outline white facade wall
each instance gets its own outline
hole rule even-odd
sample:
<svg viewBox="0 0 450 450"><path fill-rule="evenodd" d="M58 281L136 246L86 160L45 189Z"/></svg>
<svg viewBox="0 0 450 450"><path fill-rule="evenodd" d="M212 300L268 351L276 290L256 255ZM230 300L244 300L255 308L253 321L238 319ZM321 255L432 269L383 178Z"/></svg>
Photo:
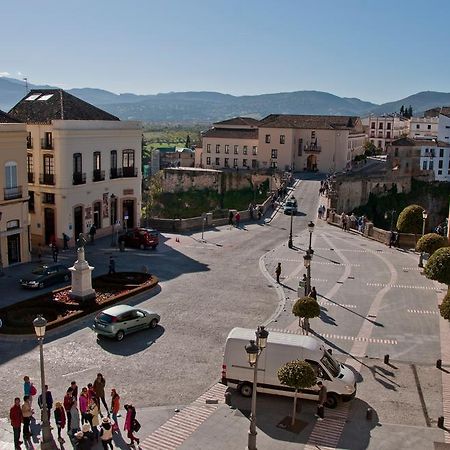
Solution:
<svg viewBox="0 0 450 450"><path fill-rule="evenodd" d="M446 147L433 145L422 145L420 152L420 166L421 170L432 170L434 173L434 177L435 181L450 182L450 147Z"/></svg>
<svg viewBox="0 0 450 450"><path fill-rule="evenodd" d="M450 117L449 117L445 115L441 114L439 115L438 132L438 140L443 142L450 143Z"/></svg>
<svg viewBox="0 0 450 450"><path fill-rule="evenodd" d="M414 139L429 139L436 138L438 134L438 124L439 120L438 117L425 117L421 118L417 117L411 117L409 124L409 131L408 136Z"/></svg>

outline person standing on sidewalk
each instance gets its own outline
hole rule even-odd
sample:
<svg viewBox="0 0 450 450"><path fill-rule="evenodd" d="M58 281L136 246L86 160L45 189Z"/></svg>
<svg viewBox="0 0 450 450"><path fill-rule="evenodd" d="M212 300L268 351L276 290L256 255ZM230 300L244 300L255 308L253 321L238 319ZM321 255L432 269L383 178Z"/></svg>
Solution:
<svg viewBox="0 0 450 450"><path fill-rule="evenodd" d="M14 404L10 410L10 422L13 429L14 440L15 450L19 450L22 443L20 440L21 427L23 419L21 406L20 405L20 398L17 396L14 400Z"/></svg>
<svg viewBox="0 0 450 450"><path fill-rule="evenodd" d="M90 240L91 244L94 244L94 240L96 232L96 227L94 224L90 227L89 232Z"/></svg>
<svg viewBox="0 0 450 450"><path fill-rule="evenodd" d="M96 378L93 384L93 388L99 400L99 411L100 409L100 399L103 404L106 410L107 415L109 416L108 407L105 398L105 389L106 381L102 374L98 373ZM100 415L102 415L101 412L100 410Z"/></svg>
<svg viewBox="0 0 450 450"><path fill-rule="evenodd" d="M113 450L112 440L113 434L111 423L109 418L106 417L102 419L102 421L100 433L100 439L102 443L103 447L104 450L108 450L108 447L110 447L110 450Z"/></svg>
<svg viewBox="0 0 450 450"><path fill-rule="evenodd" d="M48 417L49 422L50 422L51 412L51 410L53 406L53 399L51 391L48 390L48 386L46 385L45 384L46 394L46 401ZM41 413L41 417L42 417L43 409L43 402L42 395L41 393L38 397L38 404L42 411Z"/></svg>
<svg viewBox="0 0 450 450"><path fill-rule="evenodd" d="M275 271L277 283L279 284L280 283L281 269L281 263L279 262L277 266Z"/></svg>
<svg viewBox="0 0 450 450"><path fill-rule="evenodd" d="M88 405L88 392L86 387L83 387L81 393L79 397L79 409L81 416L81 424L83 424L87 422L89 422L87 415Z"/></svg>
<svg viewBox="0 0 450 450"><path fill-rule="evenodd" d="M120 397L117 392L116 389L112 389L111 392L111 413L113 421L113 431L119 431L117 415L120 409Z"/></svg>
<svg viewBox="0 0 450 450"><path fill-rule="evenodd" d="M239 228L240 226L240 213L238 212L236 212L235 216L235 220L236 228Z"/></svg>
<svg viewBox="0 0 450 450"><path fill-rule="evenodd" d="M52 252L53 260L56 264L57 263L59 251L58 247L55 241L53 244L52 242Z"/></svg>
<svg viewBox="0 0 450 450"><path fill-rule="evenodd" d="M70 239L68 235L64 233L63 234L63 250L67 250L69 249L68 244L68 243Z"/></svg>
<svg viewBox="0 0 450 450"><path fill-rule="evenodd" d="M61 430L65 427L66 421L66 417L64 408L61 402L56 402L55 405L54 415L55 421L57 427L58 435L58 440L62 445L65 442L61 435Z"/></svg>
<svg viewBox="0 0 450 450"><path fill-rule="evenodd" d="M115 266L115 261L113 257L114 256L110 256L109 261L109 271L108 273L109 275L117 273L116 272Z"/></svg>
<svg viewBox="0 0 450 450"><path fill-rule="evenodd" d="M31 406L30 401L30 397L25 395L23 399L24 401L21 408L22 412L23 420L23 434L24 440L29 440L31 437L30 423L33 412Z"/></svg>
<svg viewBox="0 0 450 450"><path fill-rule="evenodd" d="M71 426L71 410L72 406L76 401L76 399L73 394L73 389L74 388L70 387L67 390L65 397L64 395L63 404L64 408L67 415L67 429L70 430Z"/></svg>
<svg viewBox="0 0 450 450"><path fill-rule="evenodd" d="M309 297L312 298L317 301L317 292L315 286L313 286L309 294Z"/></svg>
<svg viewBox="0 0 450 450"><path fill-rule="evenodd" d="M317 414L318 420L323 420L324 416L324 405L326 401L327 397L327 388L323 385L322 381L318 381L317 384L319 387L319 396L318 401Z"/></svg>

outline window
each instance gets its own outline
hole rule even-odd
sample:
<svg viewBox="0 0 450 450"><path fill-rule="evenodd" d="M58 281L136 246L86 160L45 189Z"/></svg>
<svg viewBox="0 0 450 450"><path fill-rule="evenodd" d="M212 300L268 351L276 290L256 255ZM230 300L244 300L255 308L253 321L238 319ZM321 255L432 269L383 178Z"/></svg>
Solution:
<svg viewBox="0 0 450 450"><path fill-rule="evenodd" d="M135 154L134 150L123 150L122 155L122 167L125 168L134 168L135 164L134 158Z"/></svg>
<svg viewBox="0 0 450 450"><path fill-rule="evenodd" d="M32 141L32 137L31 132L28 132L27 135L27 148L29 149L33 148Z"/></svg>
<svg viewBox="0 0 450 450"><path fill-rule="evenodd" d="M440 157L444 157L444 149L442 148L440 149L439 150L439 155Z"/></svg>
<svg viewBox="0 0 450 450"><path fill-rule="evenodd" d="M429 165L429 170L433 170L434 168L434 161L432 160L430 160Z"/></svg>
<svg viewBox="0 0 450 450"><path fill-rule="evenodd" d="M391 134L390 131L387 131L386 134L386 138L390 139L391 138Z"/></svg>
<svg viewBox="0 0 450 450"><path fill-rule="evenodd" d="M443 167L443 160L439 160L438 163L438 169L442 169Z"/></svg>
<svg viewBox="0 0 450 450"><path fill-rule="evenodd" d="M27 153L27 167L28 181L29 183L33 183L34 181L34 170L33 155L29 153L28 155Z"/></svg>
<svg viewBox="0 0 450 450"><path fill-rule="evenodd" d="M17 186L17 163L13 161L12 161L5 163L5 188L9 189L10 188L16 188Z"/></svg>
<svg viewBox="0 0 450 450"><path fill-rule="evenodd" d="M379 130L383 130L383 122L380 122L379 125Z"/></svg>
<svg viewBox="0 0 450 450"><path fill-rule="evenodd" d="M248 147L249 146L245 145L243 147L243 155L247 155L248 151Z"/></svg>
<svg viewBox="0 0 450 450"><path fill-rule="evenodd" d="M438 175L442 175L442 170L438 170Z"/></svg>
<svg viewBox="0 0 450 450"><path fill-rule="evenodd" d="M53 147L52 133L50 132L45 132L44 137L45 135L44 139L42 139L41 147L44 149L52 149Z"/></svg>
<svg viewBox="0 0 450 450"><path fill-rule="evenodd" d="M34 191L28 191L29 197L28 204L28 208L30 213L34 213L35 211L35 202Z"/></svg>
<svg viewBox="0 0 450 450"><path fill-rule="evenodd" d="M234 145L234 154L238 154L238 149L239 149L238 145Z"/></svg>
<svg viewBox="0 0 450 450"><path fill-rule="evenodd" d="M206 159L206 163L207 165L211 165L211 157L207 157Z"/></svg>
<svg viewBox="0 0 450 450"><path fill-rule="evenodd" d="M394 150L394 156L397 157L398 157L399 153L397 146Z"/></svg>
<svg viewBox="0 0 450 450"><path fill-rule="evenodd" d="M102 219L101 215L102 209L102 203L100 202L95 202L93 205L93 221L96 228L99 229L102 227Z"/></svg>
<svg viewBox="0 0 450 450"><path fill-rule="evenodd" d="M311 140L315 139L316 137L316 131L311 131Z"/></svg>
<svg viewBox="0 0 450 450"><path fill-rule="evenodd" d="M6 226L7 230L12 229L20 228L20 224L19 220L9 220L11 221L7 221Z"/></svg>
<svg viewBox="0 0 450 450"><path fill-rule="evenodd" d="M272 168L276 169L278 166L276 161L271 161L271 168Z"/></svg>
<svg viewBox="0 0 450 450"><path fill-rule="evenodd" d="M252 159L252 167L253 169L257 169L258 167L258 163L256 159Z"/></svg>
<svg viewBox="0 0 450 450"><path fill-rule="evenodd" d="M382 141L380 140L378 140L378 147L381 148L382 148Z"/></svg>
<svg viewBox="0 0 450 450"><path fill-rule="evenodd" d="M97 151L93 153L93 167L94 171L98 171L101 170L101 153Z"/></svg>
<svg viewBox="0 0 450 450"><path fill-rule="evenodd" d="M218 166L220 165L220 158L216 157L218 158L215 158L215 165Z"/></svg>
<svg viewBox="0 0 450 450"><path fill-rule="evenodd" d="M303 139L301 138L299 138L298 145L298 156L302 156L303 144Z"/></svg>
<svg viewBox="0 0 450 450"><path fill-rule="evenodd" d="M269 143L271 142L271 138L270 134L266 134L265 137L265 143Z"/></svg>
<svg viewBox="0 0 450 450"><path fill-rule="evenodd" d="M243 159L243 164L242 162L243 166L243 167L247 167L247 159Z"/></svg>
<svg viewBox="0 0 450 450"><path fill-rule="evenodd" d="M224 167L229 167L229 158L225 158L224 161Z"/></svg>
<svg viewBox="0 0 450 450"><path fill-rule="evenodd" d="M371 122L371 129L375 129L376 127L376 126L375 122Z"/></svg>
<svg viewBox="0 0 450 450"><path fill-rule="evenodd" d="M42 196L42 203L47 204L55 204L55 194L53 193L43 193Z"/></svg>
<svg viewBox="0 0 450 450"><path fill-rule="evenodd" d="M225 154L229 154L229 148L230 146L229 145L225 145Z"/></svg>
<svg viewBox="0 0 450 450"><path fill-rule="evenodd" d="M216 147L216 153L220 153L220 144L217 144Z"/></svg>
<svg viewBox="0 0 450 450"><path fill-rule="evenodd" d="M271 158L273 159L277 159L277 149L272 149L271 152Z"/></svg>
<svg viewBox="0 0 450 450"><path fill-rule="evenodd" d="M257 146L253 146L252 149L252 153L253 155L257 155Z"/></svg>
<svg viewBox="0 0 450 450"><path fill-rule="evenodd" d="M206 148L207 153L211 153L211 144L207 144L207 150Z"/></svg>
<svg viewBox="0 0 450 450"><path fill-rule="evenodd" d="M391 124L389 121L387 124L387 130L391 130Z"/></svg>
<svg viewBox="0 0 450 450"><path fill-rule="evenodd" d="M233 160L233 167L236 168L238 167L238 160L239 159L235 158Z"/></svg>
<svg viewBox="0 0 450 450"><path fill-rule="evenodd" d="M427 170L428 166L427 161L423 161L422 168L422 170Z"/></svg>
<svg viewBox="0 0 450 450"><path fill-rule="evenodd" d="M73 173L81 173L82 171L82 154L80 153L76 153L74 154L73 155Z"/></svg>
<svg viewBox="0 0 450 450"><path fill-rule="evenodd" d="M420 124L416 124L416 129L420 129Z"/></svg>
<svg viewBox="0 0 450 450"><path fill-rule="evenodd" d="M285 144L285 135L280 135L280 144Z"/></svg>
<svg viewBox="0 0 450 450"><path fill-rule="evenodd" d="M431 125L428 125L427 128L429 130L431 130Z"/></svg>

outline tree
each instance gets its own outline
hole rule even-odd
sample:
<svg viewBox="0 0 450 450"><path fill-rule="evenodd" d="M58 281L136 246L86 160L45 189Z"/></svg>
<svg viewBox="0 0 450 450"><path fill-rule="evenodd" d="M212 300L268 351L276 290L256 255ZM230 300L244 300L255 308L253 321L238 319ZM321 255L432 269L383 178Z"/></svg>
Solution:
<svg viewBox="0 0 450 450"><path fill-rule="evenodd" d="M411 105L410 105L408 109L408 113L406 114L408 114L408 118L411 118L413 114L413 109Z"/></svg>
<svg viewBox="0 0 450 450"><path fill-rule="evenodd" d="M435 251L428 261L425 267L424 272L427 278L434 280L447 285L450 290L450 247L442 247Z"/></svg>
<svg viewBox="0 0 450 450"><path fill-rule="evenodd" d="M189 133L186 138L185 147L186 148L190 148L191 146L191 141Z"/></svg>
<svg viewBox="0 0 450 450"><path fill-rule="evenodd" d="M450 293L447 293L442 302L439 306L440 313L443 318L447 320L450 320Z"/></svg>
<svg viewBox="0 0 450 450"><path fill-rule="evenodd" d="M293 426L295 423L297 400L297 393L299 389L303 389L311 387L315 385L317 380L314 370L310 364L302 360L296 360L285 363L285 365L279 368L277 373L279 381L283 384L295 389L294 392L294 401L291 425Z"/></svg>
<svg viewBox="0 0 450 450"><path fill-rule="evenodd" d="M404 116L405 110L404 105L401 105L400 112L400 116Z"/></svg>
<svg viewBox="0 0 450 450"><path fill-rule="evenodd" d="M418 205L410 205L402 210L398 217L397 222L397 228L400 232L417 234L421 233L422 228L423 224L423 219L422 214L425 209Z"/></svg>
<svg viewBox="0 0 450 450"><path fill-rule="evenodd" d="M420 238L416 245L416 251L421 252L425 252L430 254L430 257L437 249L444 247L449 246L449 242L447 238L436 233L428 233Z"/></svg>
<svg viewBox="0 0 450 450"><path fill-rule="evenodd" d="M363 147L364 149L364 155L369 156L371 156L376 155L377 151L377 148L374 143L370 141L366 141Z"/></svg>
<svg viewBox="0 0 450 450"><path fill-rule="evenodd" d="M304 325L303 329L306 330L306 335L308 335L309 327L309 319L311 319L320 316L320 307L317 301L310 297L302 297L297 300L293 306L292 313L297 317L299 317L299 326L301 326L301 319L304 318Z"/></svg>

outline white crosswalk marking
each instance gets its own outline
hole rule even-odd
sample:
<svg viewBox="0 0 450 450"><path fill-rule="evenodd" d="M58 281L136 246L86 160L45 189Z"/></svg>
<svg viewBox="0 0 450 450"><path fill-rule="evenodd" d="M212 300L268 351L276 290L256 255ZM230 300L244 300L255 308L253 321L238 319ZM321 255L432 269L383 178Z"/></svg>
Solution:
<svg viewBox="0 0 450 450"><path fill-rule="evenodd" d="M428 310L412 309L408 309L407 312L409 313L424 314L433 315L437 315L440 313L437 311Z"/></svg>
<svg viewBox="0 0 450 450"><path fill-rule="evenodd" d="M394 284L374 283L367 283L367 286L384 287L396 288L405 289L411 289L432 290L436 290L436 288L432 286L422 286L404 285Z"/></svg>

